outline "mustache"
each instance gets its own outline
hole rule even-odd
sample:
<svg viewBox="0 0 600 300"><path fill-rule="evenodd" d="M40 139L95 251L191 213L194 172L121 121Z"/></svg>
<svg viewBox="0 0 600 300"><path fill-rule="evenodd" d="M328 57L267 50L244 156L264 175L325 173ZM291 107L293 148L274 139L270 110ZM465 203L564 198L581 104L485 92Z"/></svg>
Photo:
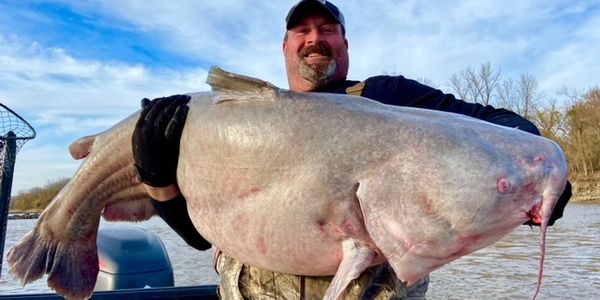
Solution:
<svg viewBox="0 0 600 300"><path fill-rule="evenodd" d="M314 45L310 45L304 48L299 52L299 55L302 59L312 53L316 53L325 56L331 56L333 55L332 51L330 47L323 43L319 43Z"/></svg>

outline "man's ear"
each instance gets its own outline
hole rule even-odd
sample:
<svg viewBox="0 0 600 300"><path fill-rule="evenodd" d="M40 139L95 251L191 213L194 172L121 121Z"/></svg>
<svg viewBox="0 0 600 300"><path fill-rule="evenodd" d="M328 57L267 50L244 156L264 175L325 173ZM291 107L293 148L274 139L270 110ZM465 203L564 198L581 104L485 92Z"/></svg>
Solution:
<svg viewBox="0 0 600 300"><path fill-rule="evenodd" d="M284 36L282 46L282 50L284 50L284 52L287 46L288 35L288 31L287 30Z"/></svg>

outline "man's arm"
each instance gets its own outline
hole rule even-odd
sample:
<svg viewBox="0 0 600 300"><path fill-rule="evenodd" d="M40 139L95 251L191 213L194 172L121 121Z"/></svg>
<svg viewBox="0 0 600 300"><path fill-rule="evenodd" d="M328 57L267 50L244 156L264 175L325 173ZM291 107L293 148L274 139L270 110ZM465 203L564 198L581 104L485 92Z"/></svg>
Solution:
<svg viewBox="0 0 600 300"><path fill-rule="evenodd" d="M500 125L516 128L523 130L536 135L540 135L538 128L531 122L511 111L500 108L495 108L489 105L485 106L477 103L469 103L456 98L451 94L446 94L441 91L425 85L413 80L407 79L401 76L378 76L367 79L366 86L363 96L391 105L416 107L457 113L469 116Z"/></svg>
<svg viewBox="0 0 600 300"><path fill-rule="evenodd" d="M166 201L159 201L152 199L152 203L158 214L188 245L200 250L206 250L211 248L211 244L202 237L196 229L191 220L188 213L186 200L182 194L178 193L174 198L169 199Z"/></svg>
<svg viewBox="0 0 600 300"><path fill-rule="evenodd" d="M152 204L161 218L191 246L200 250L210 249L211 244L200 235L194 226L188 214L186 200L180 192L176 182L176 175L179 152L179 144L188 109L187 104L191 98L186 95L176 95L169 97L155 99L151 101L147 99L142 99L142 109L132 137L132 148L137 172L139 177L144 184L151 198Z"/></svg>

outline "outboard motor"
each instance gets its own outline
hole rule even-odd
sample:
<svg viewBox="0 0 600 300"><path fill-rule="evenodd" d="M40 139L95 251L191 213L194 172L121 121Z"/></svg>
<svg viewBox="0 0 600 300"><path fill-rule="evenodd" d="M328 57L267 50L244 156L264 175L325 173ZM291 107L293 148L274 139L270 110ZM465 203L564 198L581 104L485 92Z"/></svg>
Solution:
<svg viewBox="0 0 600 300"><path fill-rule="evenodd" d="M165 247L157 235L138 227L124 227L101 228L98 233L97 241L99 262L99 272L94 291L101 291L118 289L174 286L173 270Z"/></svg>

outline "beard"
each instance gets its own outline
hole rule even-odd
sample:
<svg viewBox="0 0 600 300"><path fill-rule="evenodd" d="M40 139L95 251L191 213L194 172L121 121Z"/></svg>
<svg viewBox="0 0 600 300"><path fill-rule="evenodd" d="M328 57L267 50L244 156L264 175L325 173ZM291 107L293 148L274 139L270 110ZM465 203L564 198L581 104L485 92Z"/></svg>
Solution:
<svg viewBox="0 0 600 300"><path fill-rule="evenodd" d="M300 62L299 69L300 77L310 82L317 87L321 87L330 82L336 75L338 66L337 62L333 57L331 49L326 45L322 43L309 46L301 50L299 54L300 58ZM306 62L305 57L312 53L317 53L321 55L329 57L328 61L310 64Z"/></svg>
<svg viewBox="0 0 600 300"><path fill-rule="evenodd" d="M333 79L336 74L337 68L337 63L332 57L328 62L322 63L313 64L309 64L304 60L301 61L299 68L300 76L304 79L310 82L316 86L323 86L328 83Z"/></svg>

